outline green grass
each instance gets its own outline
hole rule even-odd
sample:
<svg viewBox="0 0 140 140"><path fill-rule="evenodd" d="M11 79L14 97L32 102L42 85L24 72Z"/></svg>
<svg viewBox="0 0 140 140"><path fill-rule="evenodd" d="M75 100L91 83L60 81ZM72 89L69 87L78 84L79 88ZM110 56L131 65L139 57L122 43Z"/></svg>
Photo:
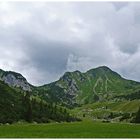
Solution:
<svg viewBox="0 0 140 140"><path fill-rule="evenodd" d="M128 124L110 123L106 123L87 121L82 121L84 122L67 123L63 123L55 124L57 123L43 124L24 124L6 125L0 126L0 138L140 138L140 125L132 124Z"/></svg>
<svg viewBox="0 0 140 140"><path fill-rule="evenodd" d="M107 106L108 110L105 111L110 112L120 112L120 111L125 113L132 112L130 113L135 112L137 112L140 104L140 100L134 100L132 101L127 101L113 102L109 101L111 102L107 101L109 102L95 102L97 103L83 105L82 107L78 107L72 110L71 111L72 114L77 114L81 116L84 114L82 113L87 113L83 111L86 110L93 110L89 113L95 114L93 113L100 112L102 114L105 110L100 108L105 107ZM99 111L95 111L98 109L99 109Z"/></svg>

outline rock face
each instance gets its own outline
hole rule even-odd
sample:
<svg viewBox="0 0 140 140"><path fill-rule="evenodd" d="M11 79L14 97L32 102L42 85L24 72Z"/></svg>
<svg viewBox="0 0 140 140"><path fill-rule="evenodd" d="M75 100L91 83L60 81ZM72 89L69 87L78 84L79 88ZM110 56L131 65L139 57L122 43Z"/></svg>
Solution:
<svg viewBox="0 0 140 140"><path fill-rule="evenodd" d="M64 82L66 87L65 88L65 93L71 95L73 95L73 97L78 90L79 90L77 84L76 80L71 77L73 76L72 73L65 73L63 77L61 79L63 84ZM60 87L63 88L62 84ZM59 83L58 81L59 85L61 82Z"/></svg>
<svg viewBox="0 0 140 140"><path fill-rule="evenodd" d="M2 71L1 73L0 71L0 80L4 82L10 86L12 87L16 87L20 88L25 91L31 91L31 86L27 81L21 74L9 71L10 72L6 72Z"/></svg>

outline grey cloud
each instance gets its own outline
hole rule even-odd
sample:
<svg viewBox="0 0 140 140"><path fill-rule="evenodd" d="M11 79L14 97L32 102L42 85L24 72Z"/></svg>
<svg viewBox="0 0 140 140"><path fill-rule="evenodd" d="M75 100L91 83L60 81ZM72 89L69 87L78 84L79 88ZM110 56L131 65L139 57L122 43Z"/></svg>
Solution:
<svg viewBox="0 0 140 140"><path fill-rule="evenodd" d="M129 2L112 2L112 3L115 7L118 11L119 10L124 7L128 5L126 4L129 4Z"/></svg>
<svg viewBox="0 0 140 140"><path fill-rule="evenodd" d="M59 3L55 2L51 3L45 2L14 2L10 3L7 2L0 5L0 67L7 70L13 70L21 73L32 83L38 85L56 80L66 71L78 70L85 71L91 68L101 65L106 65L114 70L120 72L124 77L140 80L139 74L140 76L139 67L140 67L139 60L140 53L139 48L140 42L139 38L140 26L140 17L139 19L140 11L140 3L133 3L129 2L125 3L101 2L63 2Z"/></svg>
<svg viewBox="0 0 140 140"><path fill-rule="evenodd" d="M66 69L67 57L68 55L71 51L69 47L68 48L66 44L64 44L57 42L53 42L49 41L41 42L37 40L33 40L32 42L27 42L30 43L26 45L31 46L32 46L32 49L28 49L27 53L30 57L30 61L31 61L33 66L36 67L41 68L39 69L46 71L44 70L49 71L53 73L59 73L65 70Z"/></svg>

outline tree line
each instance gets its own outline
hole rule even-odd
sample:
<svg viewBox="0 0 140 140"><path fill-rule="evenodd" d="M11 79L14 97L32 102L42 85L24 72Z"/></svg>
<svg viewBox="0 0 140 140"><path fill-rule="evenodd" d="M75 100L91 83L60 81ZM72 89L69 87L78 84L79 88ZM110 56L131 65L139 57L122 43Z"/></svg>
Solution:
<svg viewBox="0 0 140 140"><path fill-rule="evenodd" d="M81 119L76 118L71 115L70 114L67 109L54 103L48 103L38 97L32 96L32 93L28 92L21 93L13 91L10 90L7 95L5 92L8 92L6 91L5 90L0 92L1 96L3 96L4 97L0 99L0 123L12 123L20 121L25 121L31 123L31 122L44 123L48 123L52 121L59 122L65 121L69 122L74 121L78 121Z"/></svg>

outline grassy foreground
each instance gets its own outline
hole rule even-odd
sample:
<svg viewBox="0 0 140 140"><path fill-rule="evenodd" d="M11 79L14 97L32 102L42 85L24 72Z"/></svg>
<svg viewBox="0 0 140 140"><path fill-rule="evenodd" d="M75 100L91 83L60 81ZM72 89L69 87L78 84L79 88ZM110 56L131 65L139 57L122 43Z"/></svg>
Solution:
<svg viewBox="0 0 140 140"><path fill-rule="evenodd" d="M0 126L0 138L140 138L140 125L133 124L129 124L109 123L104 123L88 121L83 121L85 122L66 123L62 123L56 124L57 123L43 124L26 124L6 125Z"/></svg>

